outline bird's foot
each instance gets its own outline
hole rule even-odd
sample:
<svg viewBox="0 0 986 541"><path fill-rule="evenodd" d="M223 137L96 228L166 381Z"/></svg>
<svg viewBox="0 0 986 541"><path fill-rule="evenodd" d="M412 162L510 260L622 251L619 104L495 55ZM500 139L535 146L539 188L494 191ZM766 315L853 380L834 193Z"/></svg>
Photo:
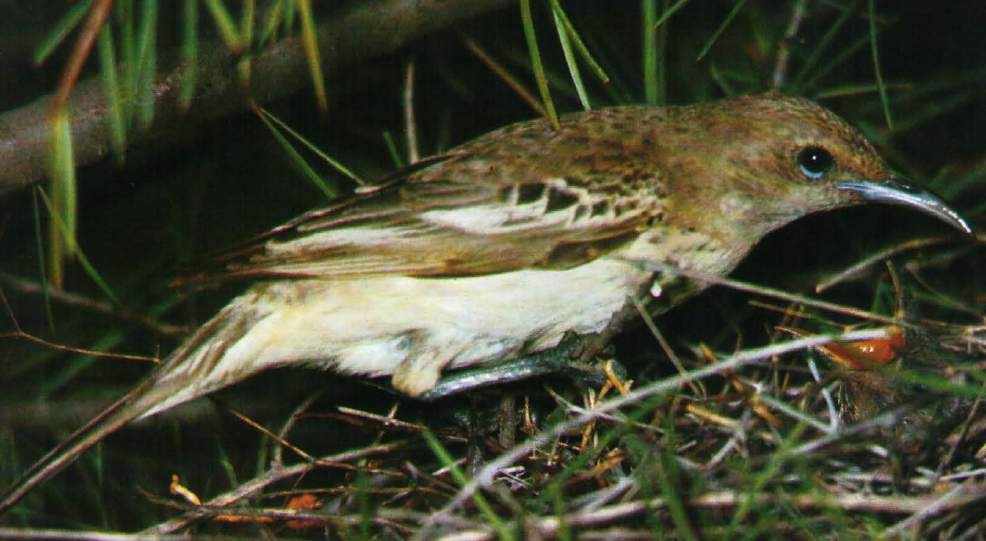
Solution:
<svg viewBox="0 0 986 541"><path fill-rule="evenodd" d="M537 376L558 373L566 373L577 379L591 383L603 383L606 377L602 370L587 363L606 346L600 335L581 336L570 333L554 348L497 363L474 368L455 371L443 377L429 390L418 396L420 400L429 402L475 390L484 387L514 382Z"/></svg>

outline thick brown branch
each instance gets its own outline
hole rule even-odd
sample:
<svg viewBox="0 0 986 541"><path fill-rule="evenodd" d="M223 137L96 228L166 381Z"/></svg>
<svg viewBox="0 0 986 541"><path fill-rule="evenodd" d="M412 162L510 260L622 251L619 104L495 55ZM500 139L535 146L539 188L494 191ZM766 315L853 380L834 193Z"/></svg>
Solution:
<svg viewBox="0 0 986 541"><path fill-rule="evenodd" d="M319 25L317 32L322 63L331 87L331 74L346 66L398 49L411 40L466 18L511 4L516 0L372 0L358 3L352 10ZM236 63L219 43L200 48L210 52L200 61L197 94L189 111L181 114L177 105L181 66L159 76L153 94L156 100L154 129L131 136L130 144L146 143L162 132L169 132L175 128L188 129L203 121L242 111L247 108L247 100L237 78ZM47 113L50 95L20 108L0 114L0 195L28 186L45 176L48 145ZM304 50L300 38L290 37L272 45L253 58L250 97L261 103L285 96L310 83ZM100 80L90 79L78 83L71 98L73 144L77 166L99 161L111 150L106 121L107 112Z"/></svg>

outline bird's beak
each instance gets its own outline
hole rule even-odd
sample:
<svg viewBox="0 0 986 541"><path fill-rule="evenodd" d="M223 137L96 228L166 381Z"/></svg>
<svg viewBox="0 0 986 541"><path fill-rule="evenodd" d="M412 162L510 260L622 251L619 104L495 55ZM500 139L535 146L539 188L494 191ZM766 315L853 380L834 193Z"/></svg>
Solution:
<svg viewBox="0 0 986 541"><path fill-rule="evenodd" d="M905 206L935 217L961 230L968 235L972 235L972 229L964 219L956 212L948 207L942 199L928 192L893 179L881 182L863 181L855 181L843 182L836 184L837 189L857 192L865 201L887 204Z"/></svg>

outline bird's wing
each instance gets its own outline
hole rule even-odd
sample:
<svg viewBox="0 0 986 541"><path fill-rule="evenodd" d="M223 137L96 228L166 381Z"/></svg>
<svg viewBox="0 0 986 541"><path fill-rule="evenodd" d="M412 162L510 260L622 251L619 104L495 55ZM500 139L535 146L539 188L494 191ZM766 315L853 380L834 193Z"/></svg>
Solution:
<svg viewBox="0 0 986 541"><path fill-rule="evenodd" d="M407 174L398 174L383 185L363 191L331 207L313 211L272 231L229 264L227 278L245 276L341 278L375 274L397 274L411 276L461 276L497 273L526 268L566 268L579 265L633 240L660 211L656 202L600 186L588 178L580 178L577 169L561 167L565 176L538 173L538 168L501 164L502 158L478 157L459 151Z"/></svg>

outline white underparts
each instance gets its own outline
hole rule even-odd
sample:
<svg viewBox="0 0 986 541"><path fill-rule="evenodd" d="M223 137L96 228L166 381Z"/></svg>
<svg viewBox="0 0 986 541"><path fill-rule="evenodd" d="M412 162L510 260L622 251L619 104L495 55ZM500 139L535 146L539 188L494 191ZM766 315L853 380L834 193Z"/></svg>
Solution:
<svg viewBox="0 0 986 541"><path fill-rule="evenodd" d="M230 340L224 352L204 369L192 367L214 344L205 343L190 352L189 358L175 366L171 377L195 376L195 386L168 400L171 406L207 392L219 380L225 385L272 366L301 363L347 373L377 376L395 374L394 384L409 394L419 394L432 386L443 368L467 366L554 347L568 331L585 334L602 331L626 302L627 296L645 283L648 275L628 262L605 258L568 270L524 270L477 277L427 278L379 276L348 280L296 280L259 285L232 302L225 312L227 319L234 310L252 310L255 320L244 327L238 339Z"/></svg>

